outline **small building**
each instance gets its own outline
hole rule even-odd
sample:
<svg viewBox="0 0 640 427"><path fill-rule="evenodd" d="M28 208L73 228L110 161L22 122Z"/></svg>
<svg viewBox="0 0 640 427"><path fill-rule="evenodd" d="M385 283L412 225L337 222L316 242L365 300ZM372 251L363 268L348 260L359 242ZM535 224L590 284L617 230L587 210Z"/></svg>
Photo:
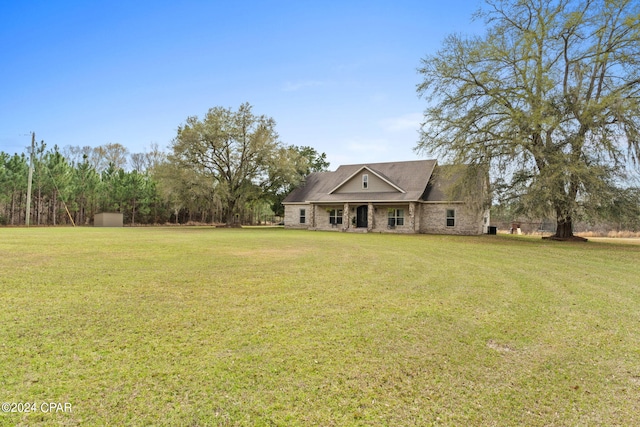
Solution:
<svg viewBox="0 0 640 427"><path fill-rule="evenodd" d="M99 213L94 216L94 227L123 227L123 213L111 213L105 212L103 213Z"/></svg>
<svg viewBox="0 0 640 427"><path fill-rule="evenodd" d="M305 182L286 197L283 202L285 209L285 228L321 230L475 235L488 233L489 210L486 204L487 180L480 175L472 190L465 192L475 199L453 200L448 189L454 185L455 177L446 171L447 166L439 167L436 160L412 161L347 165L340 166L335 172L316 172L307 176Z"/></svg>

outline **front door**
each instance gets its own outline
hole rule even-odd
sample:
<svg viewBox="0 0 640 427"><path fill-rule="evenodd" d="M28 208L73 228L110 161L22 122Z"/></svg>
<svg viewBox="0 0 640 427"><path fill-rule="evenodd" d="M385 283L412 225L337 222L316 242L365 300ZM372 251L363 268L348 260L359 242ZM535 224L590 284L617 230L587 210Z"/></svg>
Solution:
<svg viewBox="0 0 640 427"><path fill-rule="evenodd" d="M361 227L365 229L368 225L368 206L366 205L362 205L357 208L356 225L359 229Z"/></svg>

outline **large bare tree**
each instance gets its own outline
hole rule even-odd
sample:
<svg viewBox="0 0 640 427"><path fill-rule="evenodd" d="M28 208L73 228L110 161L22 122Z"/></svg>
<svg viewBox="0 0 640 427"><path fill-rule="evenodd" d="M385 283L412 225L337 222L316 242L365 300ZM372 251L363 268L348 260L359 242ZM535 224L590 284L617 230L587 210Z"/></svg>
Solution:
<svg viewBox="0 0 640 427"><path fill-rule="evenodd" d="M640 3L634 0L488 0L476 17L486 21L487 29L485 35L475 37L449 36L438 53L425 58L419 70L424 79L417 91L429 101L417 150L441 155L453 162L491 166L496 190L515 201L522 211L532 216L554 215L557 221L556 238L573 237L573 222L582 214L607 204L627 172L640 162Z"/></svg>

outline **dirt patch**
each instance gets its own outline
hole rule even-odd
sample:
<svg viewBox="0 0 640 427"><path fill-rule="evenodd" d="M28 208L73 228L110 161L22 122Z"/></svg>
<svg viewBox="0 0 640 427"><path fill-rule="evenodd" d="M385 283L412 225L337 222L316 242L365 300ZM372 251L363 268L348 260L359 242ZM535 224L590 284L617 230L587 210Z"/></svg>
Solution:
<svg viewBox="0 0 640 427"><path fill-rule="evenodd" d="M279 248L277 249L261 249L249 251L236 251L230 252L231 255L240 257L263 258L270 259L274 259L294 257L307 253L309 249L301 248L291 248L287 249L283 248Z"/></svg>
<svg viewBox="0 0 640 427"><path fill-rule="evenodd" d="M491 348L492 349L501 353L508 353L514 351L514 349L510 346L506 344L499 343L491 339L487 341L487 347Z"/></svg>
<svg viewBox="0 0 640 427"><path fill-rule="evenodd" d="M589 240L583 237L578 236L574 236L576 235L570 237L562 238L553 235L551 236L545 236L541 238L550 240L568 242L586 242Z"/></svg>

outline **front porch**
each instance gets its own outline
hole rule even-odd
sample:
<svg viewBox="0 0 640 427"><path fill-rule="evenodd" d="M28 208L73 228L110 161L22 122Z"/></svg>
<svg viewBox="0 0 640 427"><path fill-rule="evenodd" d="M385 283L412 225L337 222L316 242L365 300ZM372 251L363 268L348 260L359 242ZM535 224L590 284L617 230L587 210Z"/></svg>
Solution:
<svg viewBox="0 0 640 427"><path fill-rule="evenodd" d="M415 203L381 203L369 202L365 203L359 202L346 202L342 204L315 204L311 205L312 217L308 228L318 230L330 230L348 232L381 232L414 233L419 229L418 218Z"/></svg>

